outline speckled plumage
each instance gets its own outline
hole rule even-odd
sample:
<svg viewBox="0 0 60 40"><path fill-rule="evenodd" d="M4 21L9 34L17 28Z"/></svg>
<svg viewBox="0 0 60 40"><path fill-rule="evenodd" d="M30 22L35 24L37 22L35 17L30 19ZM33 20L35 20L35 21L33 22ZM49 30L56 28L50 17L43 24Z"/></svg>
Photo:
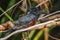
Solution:
<svg viewBox="0 0 60 40"><path fill-rule="evenodd" d="M21 17L19 17L19 18L16 23L18 23L16 24L23 27L21 28L24 28L28 26L33 20L35 24L35 22L36 22L39 16L37 15L42 14L47 14L47 13L43 11L38 9L39 8L33 7L31 8L30 8L28 12L24 15ZM31 26L32 26L32 25L31 24Z"/></svg>
<svg viewBox="0 0 60 40"><path fill-rule="evenodd" d="M11 32L17 29L18 27L18 29L25 28L30 27L28 26L33 26L37 20L39 16L37 15L42 14L46 14L48 13L41 10L37 9L39 8L33 7L29 9L27 13L26 11L26 14L21 17L18 17L20 18L16 21L14 23L15 26L11 29L8 29L7 32L10 31Z"/></svg>

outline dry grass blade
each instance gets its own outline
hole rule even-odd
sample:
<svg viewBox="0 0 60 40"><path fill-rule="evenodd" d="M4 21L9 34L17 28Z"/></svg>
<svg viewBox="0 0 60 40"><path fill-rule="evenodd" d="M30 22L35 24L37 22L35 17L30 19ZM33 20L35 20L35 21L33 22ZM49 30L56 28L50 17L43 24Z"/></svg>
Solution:
<svg viewBox="0 0 60 40"><path fill-rule="evenodd" d="M26 12L27 11L25 7L27 6L27 4L26 0L25 0L22 2L22 6L18 8L20 8L23 12Z"/></svg>
<svg viewBox="0 0 60 40"><path fill-rule="evenodd" d="M38 7L44 4L50 0L47 0L37 5L36 7Z"/></svg>

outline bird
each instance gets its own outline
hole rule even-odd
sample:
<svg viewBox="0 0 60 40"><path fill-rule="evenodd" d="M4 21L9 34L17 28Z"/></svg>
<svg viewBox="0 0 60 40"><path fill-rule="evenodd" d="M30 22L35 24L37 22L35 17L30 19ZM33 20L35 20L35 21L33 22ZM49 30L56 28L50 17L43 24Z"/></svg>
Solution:
<svg viewBox="0 0 60 40"><path fill-rule="evenodd" d="M26 15L25 13L22 17L17 18L19 19L14 22L14 27L7 30L6 32L13 31L18 30L16 29L21 29L29 27L35 25L36 21L38 21L39 16L40 14L44 14L47 15L48 13L39 9L40 8L34 7L30 7L32 8L29 8L27 12L26 11Z"/></svg>

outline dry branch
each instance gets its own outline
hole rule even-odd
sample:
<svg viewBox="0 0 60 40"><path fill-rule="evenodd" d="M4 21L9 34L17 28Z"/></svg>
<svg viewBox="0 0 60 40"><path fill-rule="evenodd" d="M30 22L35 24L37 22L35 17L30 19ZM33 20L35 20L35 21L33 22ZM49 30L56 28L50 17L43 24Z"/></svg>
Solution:
<svg viewBox="0 0 60 40"><path fill-rule="evenodd" d="M48 15L47 15L44 17L37 19L41 22L44 22L52 20L56 18L60 18L60 10L55 12L54 12Z"/></svg>
<svg viewBox="0 0 60 40"><path fill-rule="evenodd" d="M13 32L7 36L3 38L1 38L1 40L5 40L12 36L13 35L17 33L19 33L25 31L36 29L41 29L45 27L57 26L60 26L60 18L59 18L57 19L56 19L43 23L32 26L28 28L17 30Z"/></svg>
<svg viewBox="0 0 60 40"><path fill-rule="evenodd" d="M36 7L38 7L50 1L48 0L45 1L37 5Z"/></svg>
<svg viewBox="0 0 60 40"><path fill-rule="evenodd" d="M55 21L57 20L54 21L53 19L52 21L48 21L44 23L39 24L34 28L36 29L40 29L53 26L60 26L60 21ZM59 18L59 20L60 20L60 19Z"/></svg>
<svg viewBox="0 0 60 40"><path fill-rule="evenodd" d="M52 16L41 19L40 21L43 22L55 19L56 18L60 18L60 12L59 14L53 15Z"/></svg>

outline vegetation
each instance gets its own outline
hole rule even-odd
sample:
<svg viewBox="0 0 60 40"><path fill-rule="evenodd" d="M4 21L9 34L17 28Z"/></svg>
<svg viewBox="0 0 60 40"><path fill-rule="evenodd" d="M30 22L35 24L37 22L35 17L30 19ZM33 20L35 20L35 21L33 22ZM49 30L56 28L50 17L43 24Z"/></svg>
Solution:
<svg viewBox="0 0 60 40"><path fill-rule="evenodd" d="M17 20L18 18L26 13L27 9L33 6L35 6L39 4L41 2L46 1L44 0L25 0L14 7L10 9L10 10L3 14L3 12L4 12L8 9L14 5L16 5L14 4L20 1L21 0L0 0L0 24L2 24L8 21L12 21L13 22ZM38 30L33 30L28 33L28 36L27 33L24 32L16 34L9 38L8 40L22 40L26 38L28 40L44 40L44 30L47 30L45 29L42 29ZM60 10L60 4L59 6L60 3L59 2L60 0L48 0L50 1L46 3L41 6L40 5L40 9L41 9L49 13L56 12L54 11ZM49 33L52 35L55 34L53 35L59 38L60 38L60 36L56 36L59 35L60 31L59 33L60 28L59 30L60 27L54 27L56 26L52 27L49 29ZM3 33L0 33L0 37L3 37ZM49 38L49 40L54 40L51 38ZM39 22L36 22L37 25ZM2 13L2 17L1 15ZM22 10L22 8L23 8L23 9ZM40 15L40 17L41 17L41 16ZM56 31L57 30L59 31ZM53 32L53 33L52 34L52 32ZM8 36L8 33L7 34Z"/></svg>

